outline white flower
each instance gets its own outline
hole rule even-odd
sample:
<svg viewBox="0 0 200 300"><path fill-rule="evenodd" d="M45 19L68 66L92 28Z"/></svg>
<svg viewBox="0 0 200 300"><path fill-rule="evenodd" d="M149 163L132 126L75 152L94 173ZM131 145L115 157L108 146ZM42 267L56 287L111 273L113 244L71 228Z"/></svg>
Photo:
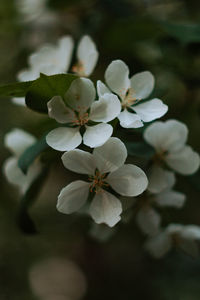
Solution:
<svg viewBox="0 0 200 300"><path fill-rule="evenodd" d="M16 7L20 13L24 16L26 22L27 21L32 21L36 19L42 15L43 14L47 12L47 6L46 4L47 0L16 0Z"/></svg>
<svg viewBox="0 0 200 300"><path fill-rule="evenodd" d="M47 75L52 75L60 73L67 73L71 62L72 54L74 46L74 42L70 36L64 36L59 39L57 45L44 45L38 50L30 56L28 60L29 68L18 73L17 78L20 81L29 81L37 79L40 75L41 72ZM85 35L81 39L78 45L77 54L77 64L72 67L72 71L78 75L84 77L90 76L94 69L96 65L98 58L99 54L93 41L89 36ZM12 101L16 104L25 106L25 99L22 97L18 98L13 98Z"/></svg>
<svg viewBox="0 0 200 300"><path fill-rule="evenodd" d="M165 122L158 121L152 124L144 131L144 137L145 141L155 148L156 153L153 166L150 171L149 182L149 189L153 192L158 192L162 190L167 184L169 176L174 176L170 172L163 169L164 163L174 171L179 173L183 175L188 175L192 174L198 170L200 163L200 158L198 153L194 152L192 148L186 144L187 139L188 135L188 130L185 124L175 120L169 120Z"/></svg>
<svg viewBox="0 0 200 300"><path fill-rule="evenodd" d="M127 157L127 151L125 145L117 138L111 138L102 146L94 149L92 154L78 149L67 152L63 154L62 159L64 166L68 169L77 173L89 175L89 182L78 180L71 183L61 190L60 194L58 197L57 209L63 213L69 214L78 210L85 204L90 193L95 194L88 211L96 223L105 223L112 228L120 219L120 215L122 211L121 203L116 196L104 189L110 187L116 192L121 195L130 197L139 195L146 189L148 182L146 175L139 167L129 164L124 164Z"/></svg>
<svg viewBox="0 0 200 300"><path fill-rule="evenodd" d="M71 60L73 48L73 39L69 36L64 36L59 39L57 45L45 45L40 48L34 53L30 56L28 60L29 68L21 71L18 73L17 78L20 82L33 80L37 79L40 75L40 73L44 73L46 75L54 75L60 73L65 73L68 71ZM16 104L25 106L25 101L24 97L17 98L11 100Z"/></svg>
<svg viewBox="0 0 200 300"><path fill-rule="evenodd" d="M29 169L26 175L22 172L18 165L18 160L25 150L36 142L36 139L30 134L25 132L25 131L16 128L12 130L12 131L5 135L5 139L4 142L6 147L12 152L13 156L9 158L4 162L3 169L5 175L8 181L12 184L17 185L21 193L25 193L34 179L39 173L41 169L40 165L37 161L32 164Z"/></svg>
<svg viewBox="0 0 200 300"><path fill-rule="evenodd" d="M157 235L160 229L161 219L160 214L156 211L154 207L167 207L182 208L186 200L186 196L182 193L173 190L175 183L175 176L169 176L167 182L168 186L165 189L158 193L149 193L149 184L147 189L148 191L143 197L140 205L140 209L136 216L136 221L141 230L146 234L152 236Z"/></svg>
<svg viewBox="0 0 200 300"><path fill-rule="evenodd" d="M68 71L71 60L73 48L73 39L69 36L64 36L59 39L57 45L45 45L38 49L35 53L31 54L28 60L29 68L18 73L17 77L19 81L28 81L37 79L41 73L48 75L53 75L59 73L65 73Z"/></svg>
<svg viewBox="0 0 200 300"><path fill-rule="evenodd" d="M141 100L148 98L152 91L154 87L154 78L152 74L147 71L138 73L129 79L129 70L127 65L123 61L119 60L114 60L108 67L105 73L105 79L108 87L120 97L121 101L122 110L118 117L121 126L125 128L135 128L142 127L144 122L149 122L161 117L167 112L168 108L161 100L156 98L140 104L137 103ZM102 82L98 82L98 93L102 95L104 92L108 92L108 89Z"/></svg>
<svg viewBox="0 0 200 300"><path fill-rule="evenodd" d="M106 94L97 101L94 101L96 94L95 88L91 80L84 78L80 78L73 81L65 96L65 99L68 106L67 107L60 96L53 97L48 103L48 108L49 116L62 124L67 124L74 127L60 127L53 130L48 134L46 139L49 146L59 151L66 151L73 150L81 144L82 140L84 144L92 148L100 146L106 142L112 134L113 128L110 124L105 123L114 119L119 114L120 108L120 103L116 95L112 94ZM85 131L82 138L79 130L84 127ZM95 125L90 124L91 121L100 123Z"/></svg>
<svg viewBox="0 0 200 300"><path fill-rule="evenodd" d="M89 36L86 35L82 37L78 45L77 52L77 64L72 67L72 71L73 71L78 75L82 77L86 77L90 76L94 69L96 65L98 58L99 54L93 41Z"/></svg>
<svg viewBox="0 0 200 300"><path fill-rule="evenodd" d="M41 72L47 75L53 75L59 73L66 73L69 69L71 61L74 43L71 36L64 36L59 39L57 45L45 45L43 46L29 57L28 61L30 68L26 70L22 71L18 73L18 80L23 81L35 80ZM79 76L86 77L92 73L98 59L98 52L94 43L90 37L86 35L87 36L83 36L78 45L77 54L77 65L73 66L73 71L79 75Z"/></svg>
<svg viewBox="0 0 200 300"><path fill-rule="evenodd" d="M171 181L175 181L175 177L174 172L163 169L163 167L158 164L154 162L154 163L150 168L147 173L149 181L148 190L153 193L159 193L164 190L169 186Z"/></svg>
<svg viewBox="0 0 200 300"><path fill-rule="evenodd" d="M198 246L196 242L198 240L200 240L200 227L194 225L190 225L170 224L167 228L154 237L148 239L145 245L145 248L156 258L160 258L164 256L165 254L171 250L173 246L182 250L186 253L192 256L196 257L198 254Z"/></svg>

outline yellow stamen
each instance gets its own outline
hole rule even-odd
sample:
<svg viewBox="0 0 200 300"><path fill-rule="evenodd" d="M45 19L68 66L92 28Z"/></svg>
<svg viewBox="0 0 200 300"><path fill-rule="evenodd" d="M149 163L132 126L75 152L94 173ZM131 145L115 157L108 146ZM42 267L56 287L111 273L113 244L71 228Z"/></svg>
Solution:
<svg viewBox="0 0 200 300"><path fill-rule="evenodd" d="M142 99L138 99L132 95L134 95L134 90L131 88L130 88L127 93L127 94L123 100L122 101L122 107L125 108L129 107L133 105L137 102L141 100Z"/></svg>
<svg viewBox="0 0 200 300"><path fill-rule="evenodd" d="M86 111L85 113L86 109L86 107L82 107L78 106L76 110L75 117L76 115L76 119L72 121L72 123L73 125L82 126L88 123L89 119L89 115Z"/></svg>
<svg viewBox="0 0 200 300"><path fill-rule="evenodd" d="M72 67L72 71L78 75L81 76L85 76L85 72L84 63L82 61L78 61L77 64L76 64Z"/></svg>

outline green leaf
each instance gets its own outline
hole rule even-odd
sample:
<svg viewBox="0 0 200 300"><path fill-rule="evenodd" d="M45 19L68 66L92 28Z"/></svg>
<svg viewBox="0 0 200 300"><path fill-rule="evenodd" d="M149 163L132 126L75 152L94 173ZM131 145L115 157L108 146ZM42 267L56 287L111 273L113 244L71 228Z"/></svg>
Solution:
<svg viewBox="0 0 200 300"><path fill-rule="evenodd" d="M128 154L130 155L140 157L146 158L148 159L152 157L155 153L155 151L153 147L152 147L148 144L144 142L125 142L126 148L127 146Z"/></svg>
<svg viewBox="0 0 200 300"><path fill-rule="evenodd" d="M171 36L175 38L184 43L199 42L200 42L200 24L194 24L190 23L186 24L180 23L173 23L164 21L160 23L163 29Z"/></svg>
<svg viewBox="0 0 200 300"><path fill-rule="evenodd" d="M26 98L26 103L29 108L33 110L38 112L47 113L47 102L54 96L59 95L63 97L66 92L70 86L73 80L78 78L77 76L70 74L60 74L49 76L42 74L40 74L40 78L37 79L30 87L27 93Z"/></svg>
<svg viewBox="0 0 200 300"><path fill-rule="evenodd" d="M33 83L35 81L29 81L27 82L23 82L13 83L5 85L0 86L0 96L9 97L25 97L26 94L28 90Z"/></svg>
<svg viewBox="0 0 200 300"><path fill-rule="evenodd" d="M23 172L24 173L26 174L30 165L32 164L38 155L45 151L49 147L46 142L46 135L43 137L34 144L26 149L20 157L18 161L18 165Z"/></svg>
<svg viewBox="0 0 200 300"><path fill-rule="evenodd" d="M35 202L44 182L46 178L48 173L49 167L45 167L40 174L36 177L25 194L22 198L20 204L17 222L20 228L24 233L29 234L33 234L37 233L37 231L34 223L29 215L28 209L29 209L31 205Z"/></svg>

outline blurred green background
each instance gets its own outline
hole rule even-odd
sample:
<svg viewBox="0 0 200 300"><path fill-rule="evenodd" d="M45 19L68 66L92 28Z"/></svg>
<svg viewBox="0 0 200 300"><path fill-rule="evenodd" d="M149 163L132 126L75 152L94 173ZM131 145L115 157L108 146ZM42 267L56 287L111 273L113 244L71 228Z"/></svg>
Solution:
<svg viewBox="0 0 200 300"><path fill-rule="evenodd" d="M132 74L139 71L149 70L155 75L156 81L155 95L169 105L169 111L165 118L176 118L186 123L190 129L189 143L200 153L200 2L192 0L114 0L87 0L46 0L46 6L34 14L30 7L27 13L21 11L19 4L27 1L0 0L0 84L14 82L18 71L26 67L28 55L41 45L47 42L55 43L58 38L65 34L71 34L77 41L83 34L89 34L94 40L100 53L98 65L92 79L103 79L104 71L112 60L120 58L128 64ZM16 217L18 210L19 196L16 189L8 184L1 171L0 186L1 194L0 215L0 300L27 300L38 299L31 287L29 276L31 268L38 262L53 256L73 260L82 270L86 277L88 288L83 299L90 300L114 299L191 300L200 300L200 259L194 259L174 251L161 260L156 261L147 255L142 248L145 239L132 220L131 225L123 224L116 226L118 230L108 242L101 243L91 238L88 233L92 222L87 218L74 215L67 216L58 213L55 208L57 195L71 175L58 163L53 166L45 186L39 198L30 211L39 231L37 235L25 235L16 224ZM14 127L20 127L39 137L43 134L46 124L46 118L25 108L12 104L10 100L2 98L0 112L1 125L0 129L1 167L4 160L10 155L3 145L4 134ZM170 222L200 225L200 173L188 178L179 178L177 189L187 194L186 206L180 211L170 210L166 211L166 219ZM66 296L62 298L53 298L49 300L70 300Z"/></svg>

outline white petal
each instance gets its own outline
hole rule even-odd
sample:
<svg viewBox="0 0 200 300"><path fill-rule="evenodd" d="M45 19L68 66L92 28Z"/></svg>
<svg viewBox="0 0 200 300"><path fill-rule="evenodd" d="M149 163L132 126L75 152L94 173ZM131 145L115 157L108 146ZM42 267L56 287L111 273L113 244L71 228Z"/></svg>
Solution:
<svg viewBox="0 0 200 300"><path fill-rule="evenodd" d="M23 97L15 97L11 99L13 103L14 103L21 106L26 106L25 102L25 98Z"/></svg>
<svg viewBox="0 0 200 300"><path fill-rule="evenodd" d="M10 157L12 158L9 158L4 162L3 169L5 175L8 181L12 184L16 185L21 188L21 192L23 189L23 185L26 180L26 175L24 175L24 174L18 166L18 159L14 157Z"/></svg>
<svg viewBox="0 0 200 300"><path fill-rule="evenodd" d="M48 116L54 119L58 122L63 124L72 122L77 119L73 111L67 107L60 96L54 96L47 104L48 110Z"/></svg>
<svg viewBox="0 0 200 300"><path fill-rule="evenodd" d="M121 195L126 196L136 196L140 194L147 188L148 182L147 178L144 172L138 167L134 165L128 164L122 166L115 171L109 174L106 179L106 183L107 181L115 191Z"/></svg>
<svg viewBox="0 0 200 300"><path fill-rule="evenodd" d="M100 147L94 149L93 154L98 170L102 173L105 173L114 171L123 165L127 157L127 150L124 144L120 139L113 137L112 136L105 144Z"/></svg>
<svg viewBox="0 0 200 300"><path fill-rule="evenodd" d="M84 70L84 76L89 76L93 71L96 65L98 58L99 54L96 48L96 46L92 39L88 36L86 35L80 40L77 51L77 55L78 61L82 63Z"/></svg>
<svg viewBox="0 0 200 300"><path fill-rule="evenodd" d="M146 71L135 74L130 80L131 82L131 88L133 89L134 93L134 97L137 99L144 99L148 97L151 93L154 87L155 79L154 81L154 76L149 71Z"/></svg>
<svg viewBox="0 0 200 300"><path fill-rule="evenodd" d="M132 107L132 108L140 117L144 122L149 122L159 118L163 116L168 110L168 106L164 104L161 100L157 99L153 99L151 100L146 102Z"/></svg>
<svg viewBox="0 0 200 300"><path fill-rule="evenodd" d="M178 151L173 153L169 153L166 157L166 162L171 168L179 173L184 175L188 175L192 174L198 170L200 163L200 158L198 153L194 151L193 150L190 146L185 146L180 150Z"/></svg>
<svg viewBox="0 0 200 300"><path fill-rule="evenodd" d="M59 65L62 70L63 68L63 72L67 72L69 68L71 62L72 54L73 49L74 45L73 39L69 36L65 36L61 38L60 39L58 43L58 47L57 56L59 60Z"/></svg>
<svg viewBox="0 0 200 300"><path fill-rule="evenodd" d="M78 78L73 81L65 96L66 103L74 109L78 111L81 109L81 110L86 111L91 105L94 100L96 95L96 91L94 85L92 81L86 78Z"/></svg>
<svg viewBox="0 0 200 300"><path fill-rule="evenodd" d="M90 116L90 120L97 122L108 122L116 118L119 114L121 110L121 104L117 96L113 94L109 93L108 95L108 93L101 96L99 100L94 102L91 107Z"/></svg>
<svg viewBox="0 0 200 300"><path fill-rule="evenodd" d="M166 170L155 164L151 167L151 168L148 173L148 178L149 182L148 186L148 190L153 193L159 193L164 190L166 189L170 189L175 183L175 176L173 172Z"/></svg>
<svg viewBox="0 0 200 300"><path fill-rule="evenodd" d="M71 183L61 190L61 191L58 197L57 207L58 211L62 213L69 214L74 212L78 210L84 205L87 200L89 193L89 183L79 180L78 180Z"/></svg>
<svg viewBox="0 0 200 300"><path fill-rule="evenodd" d="M14 155L19 156L29 147L35 143L36 142L36 138L30 134L20 129L16 128L14 129L5 135L4 142L5 145Z"/></svg>
<svg viewBox="0 0 200 300"><path fill-rule="evenodd" d="M107 87L102 81L98 80L97 83L97 93L99 97L103 96L105 94L111 93L111 92Z"/></svg>
<svg viewBox="0 0 200 300"><path fill-rule="evenodd" d="M184 226L181 232L181 235L183 238L191 240L191 239L198 240L200 239L200 227L195 225L187 225L185 226Z"/></svg>
<svg viewBox="0 0 200 300"><path fill-rule="evenodd" d="M172 242L170 237L166 232L162 232L156 236L149 239L148 240L145 244L145 247L150 253L152 255L156 258L160 258L164 256L171 248L172 246Z"/></svg>
<svg viewBox="0 0 200 300"><path fill-rule="evenodd" d="M121 220L120 214L122 213L122 208L121 203L115 196L108 192L103 190L100 190L95 196L90 206L90 213L92 217L97 224L104 223L111 227L112 227Z"/></svg>
<svg viewBox="0 0 200 300"><path fill-rule="evenodd" d="M140 116L134 113L129 113L127 109L125 109L119 114L118 118L120 122L120 125L124 128L138 128L143 126L143 124L141 120Z"/></svg>
<svg viewBox="0 0 200 300"><path fill-rule="evenodd" d="M88 146L92 148L98 147L104 144L111 136L113 131L113 127L109 124L104 123L100 123L100 124L92 126L86 126L86 130L83 136L83 143Z"/></svg>
<svg viewBox="0 0 200 300"><path fill-rule="evenodd" d="M4 162L3 169L5 175L7 179L10 183L15 185L19 187L21 192L21 193L25 193L35 178L39 173L41 169L41 166L37 161L30 166L28 170L27 175L24 174L18 166L18 159L14 157L11 157Z"/></svg>
<svg viewBox="0 0 200 300"><path fill-rule="evenodd" d="M28 61L32 69L40 70L41 66L54 64L56 63L53 63L54 58L55 60L56 50L54 45L48 45L46 44L37 50L37 51L30 55Z"/></svg>
<svg viewBox="0 0 200 300"><path fill-rule="evenodd" d="M59 73L63 73L63 70L60 69L60 67L53 64L51 65L41 65L38 71L40 72L38 73L42 73L46 75L54 75Z"/></svg>
<svg viewBox="0 0 200 300"><path fill-rule="evenodd" d="M77 173L83 174L87 174L91 175L94 174L96 166L94 160L93 155L88 152L87 152L77 149L64 153L62 156L62 160L65 167L70 170Z"/></svg>
<svg viewBox="0 0 200 300"><path fill-rule="evenodd" d="M52 75L64 72L58 68L60 67L53 65L55 64L49 65L45 65L43 64L36 68L33 67L22 71L18 73L17 77L19 81L30 81L35 80L40 77L40 73L43 73L47 75Z"/></svg>
<svg viewBox="0 0 200 300"><path fill-rule="evenodd" d="M118 95L123 99L125 96L127 92L130 87L129 71L128 67L123 61L119 60L114 60L116 61L112 61L110 65L107 68L105 74L105 78L106 82L110 89Z"/></svg>
<svg viewBox="0 0 200 300"><path fill-rule="evenodd" d="M173 207L182 208L185 202L186 198L186 196L182 193L171 190L169 191L164 191L155 196L154 199L158 206L165 207L169 206Z"/></svg>
<svg viewBox="0 0 200 300"><path fill-rule="evenodd" d="M183 230L184 229L184 225L172 223L170 224L166 227L166 230L167 234L171 235L171 236L175 234L176 235L180 235L180 234Z"/></svg>
<svg viewBox="0 0 200 300"><path fill-rule="evenodd" d="M79 132L79 128L70 128L60 127L51 131L46 137L46 141L49 146L56 150L61 151L69 151L74 149L80 145L82 141L82 138Z"/></svg>
<svg viewBox="0 0 200 300"><path fill-rule="evenodd" d="M186 142L188 134L188 130L185 124L175 120L169 120L165 122L163 122L159 121L155 122L149 126L148 127L145 131L144 133L144 137L147 142L158 150L171 151L180 150Z"/></svg>
<svg viewBox="0 0 200 300"><path fill-rule="evenodd" d="M140 209L136 217L136 221L141 230L146 234L152 236L158 234L160 224L161 220L160 216L155 210L150 207L143 207L145 208Z"/></svg>
<svg viewBox="0 0 200 300"><path fill-rule="evenodd" d="M65 36L61 38L60 38L58 42L58 45L54 46L55 45L46 45L42 47L30 56L29 61L29 63L33 69L35 69L41 72L41 68L43 68L50 65L57 69L59 73L63 72L67 72L68 69L71 61L72 52L73 48L73 41L71 37L69 36Z"/></svg>
<svg viewBox="0 0 200 300"><path fill-rule="evenodd" d="M31 81L36 79L39 78L40 74L40 72L38 70L34 69L33 69L29 68L31 69L26 69L21 71L17 74L17 78L18 80L23 82L24 81Z"/></svg>

